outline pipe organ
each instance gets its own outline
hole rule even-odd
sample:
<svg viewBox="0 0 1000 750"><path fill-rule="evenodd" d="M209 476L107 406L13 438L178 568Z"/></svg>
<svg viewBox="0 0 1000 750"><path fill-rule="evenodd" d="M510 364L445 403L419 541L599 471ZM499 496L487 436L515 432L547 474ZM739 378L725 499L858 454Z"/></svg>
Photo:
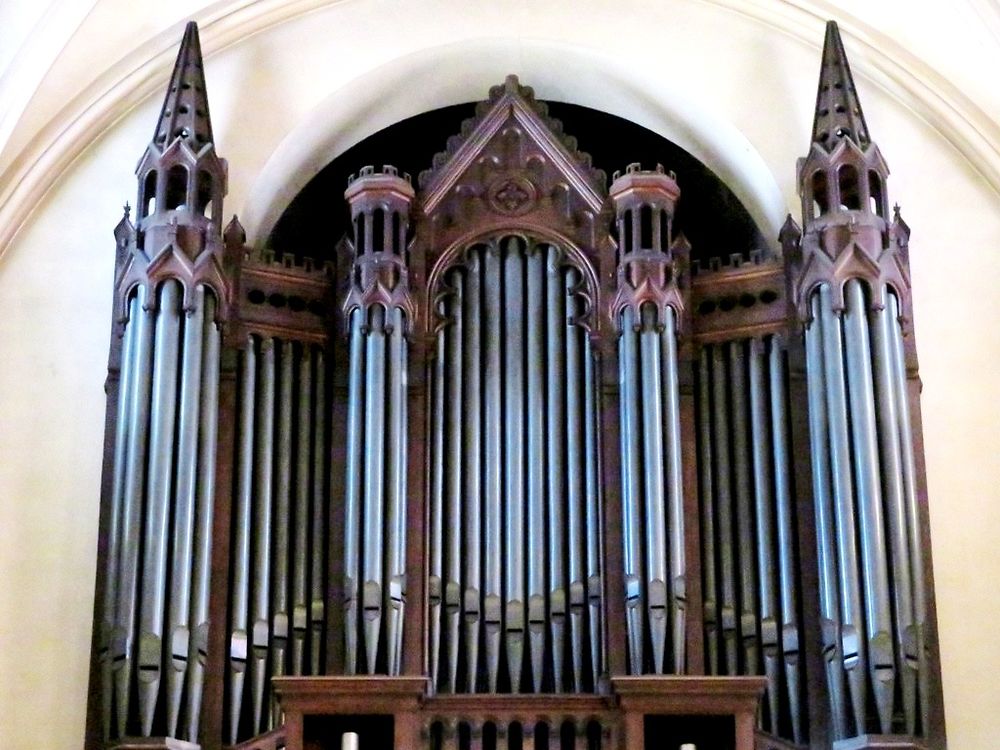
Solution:
<svg viewBox="0 0 1000 750"><path fill-rule="evenodd" d="M109 363L105 498L87 747L326 748L341 744L439 750L632 747L655 742L738 749L944 747L908 263L909 227L888 209L886 164L867 129L837 28L828 26L810 151L797 167L804 225L788 219L774 247L740 253L692 245L676 227L684 176L634 163L608 180L515 76L495 88L417 181L391 166L362 168L346 185L350 230L333 247L292 254L250 247L237 218L221 226L228 165L215 152L197 29L189 24L153 139L138 166L138 217L126 214L116 229L115 319Z"/></svg>

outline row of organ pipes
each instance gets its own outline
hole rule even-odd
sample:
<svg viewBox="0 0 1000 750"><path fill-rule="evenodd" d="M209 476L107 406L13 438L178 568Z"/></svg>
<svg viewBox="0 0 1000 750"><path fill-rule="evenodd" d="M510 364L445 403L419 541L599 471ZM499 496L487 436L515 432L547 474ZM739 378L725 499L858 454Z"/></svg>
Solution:
<svg viewBox="0 0 1000 750"><path fill-rule="evenodd" d="M513 236L470 247L464 258L446 273L436 305L440 321L432 370L429 572L430 602L430 675L437 689L452 692L486 690L569 692L592 690L601 669L601 590L597 415L593 357L589 336L580 323L585 305L579 294L580 273L557 247Z"/></svg>
<svg viewBox="0 0 1000 750"><path fill-rule="evenodd" d="M255 334L247 337L239 359L238 425L234 464L236 470L231 559L227 734L230 742L271 729L280 719L269 693L269 678L284 675L317 675L325 672L325 627L327 526L326 517L329 464L329 435L325 352L318 346Z"/></svg>
<svg viewBox="0 0 1000 750"><path fill-rule="evenodd" d="M122 338L113 475L113 500L109 527L101 658L104 733L123 736L137 726L142 735L151 735L159 701L165 704L166 732L177 737L184 717L184 734L197 737L207 648L220 340L214 294L202 285L185 291L177 280L168 280L152 291L140 284L127 298L127 311Z"/></svg>
<svg viewBox="0 0 1000 750"><path fill-rule="evenodd" d="M927 729L927 678L923 618L926 611L915 465L910 422L901 312L898 295L887 285L878 290L879 305L871 288L858 279L848 279L843 287L844 308L836 309L830 283L820 284L810 298L811 319L805 334L819 573L819 601L824 643L824 667L838 737L862 734L873 724L881 734L893 731L895 714L901 710L907 734ZM875 704L874 723L868 720L868 702Z"/></svg>

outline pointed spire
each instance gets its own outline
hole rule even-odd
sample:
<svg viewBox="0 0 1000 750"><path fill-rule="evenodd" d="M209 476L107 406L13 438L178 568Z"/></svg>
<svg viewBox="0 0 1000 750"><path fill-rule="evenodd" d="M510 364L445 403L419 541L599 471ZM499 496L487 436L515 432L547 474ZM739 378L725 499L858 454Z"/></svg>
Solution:
<svg viewBox="0 0 1000 750"><path fill-rule="evenodd" d="M177 137L183 138L196 154L203 146L213 141L198 30L196 22L189 22L185 31L153 141L158 148L164 149Z"/></svg>
<svg viewBox="0 0 1000 750"><path fill-rule="evenodd" d="M827 24L813 129L813 141L830 152L843 139L849 139L863 149L870 143L868 130L856 91L847 58L836 22L830 20Z"/></svg>

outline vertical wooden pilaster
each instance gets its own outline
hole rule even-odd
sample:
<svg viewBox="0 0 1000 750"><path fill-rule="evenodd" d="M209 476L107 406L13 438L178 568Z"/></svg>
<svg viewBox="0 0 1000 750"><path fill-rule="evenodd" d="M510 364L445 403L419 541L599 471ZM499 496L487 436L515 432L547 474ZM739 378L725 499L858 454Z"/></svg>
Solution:
<svg viewBox="0 0 1000 750"><path fill-rule="evenodd" d="M411 339L407 364L408 369L407 460L406 522L407 532L405 555L406 575L406 604L403 621L403 655L402 674L411 677L424 676L426 669L427 626L427 553L426 536L427 512L425 500L427 496L427 455L425 438L427 419L426 411L428 378L427 343L423 336L416 334ZM410 743L396 747L417 747L419 728L414 719L415 732Z"/></svg>

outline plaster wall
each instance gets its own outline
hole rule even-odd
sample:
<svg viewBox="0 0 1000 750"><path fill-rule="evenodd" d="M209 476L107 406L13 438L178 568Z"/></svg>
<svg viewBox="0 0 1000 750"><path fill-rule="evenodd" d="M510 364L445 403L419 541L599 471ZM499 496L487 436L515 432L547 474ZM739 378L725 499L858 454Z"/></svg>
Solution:
<svg viewBox="0 0 1000 750"><path fill-rule="evenodd" d="M794 163L808 145L823 29L818 19L801 39L779 23L763 23L754 5L785 13L785 3L738 3L689 0L533 4L357 1L309 4L284 22L211 44L211 25L202 32L216 147L231 162L226 214L239 213L258 242L286 201L329 159L380 127L428 109L478 98L513 71L543 99L573 102L619 114L673 138L714 167L746 203L766 234L773 236L787 211L798 217ZM152 134L184 16L211 17L219 8L191 3L147 13L123 0L95 2L34 91L0 157L0 169L23 158L26 147L69 106L65 92L83 90L105 70L101 50L125 54L150 33L164 39L162 75L121 97L111 126L84 135L84 146L35 208L0 260L0 352L0 744L5 748L70 748L82 745L93 598L113 249L112 228L135 193L134 165ZM890 88L863 39L844 34L868 124L893 170L888 191L913 229L911 248L916 326L924 388L923 409L945 698L950 746L963 750L994 749L1000 651L991 635L1000 616L995 580L1000 574L1000 432L996 427L1000 382L1000 331L992 312L994 279L1000 277L1000 200L982 163L972 164L949 131L909 93ZM932 75L964 76L988 127L995 127L1000 99L974 67L1000 57L1000 43L980 3L970 2L939 22L945 47L920 51ZM890 35L908 45L927 38L935 19L920 11ZM812 10L834 17L861 9L814 4ZM874 28L891 20L881 5L866 12ZM242 13L265 4L246 2Z"/></svg>

